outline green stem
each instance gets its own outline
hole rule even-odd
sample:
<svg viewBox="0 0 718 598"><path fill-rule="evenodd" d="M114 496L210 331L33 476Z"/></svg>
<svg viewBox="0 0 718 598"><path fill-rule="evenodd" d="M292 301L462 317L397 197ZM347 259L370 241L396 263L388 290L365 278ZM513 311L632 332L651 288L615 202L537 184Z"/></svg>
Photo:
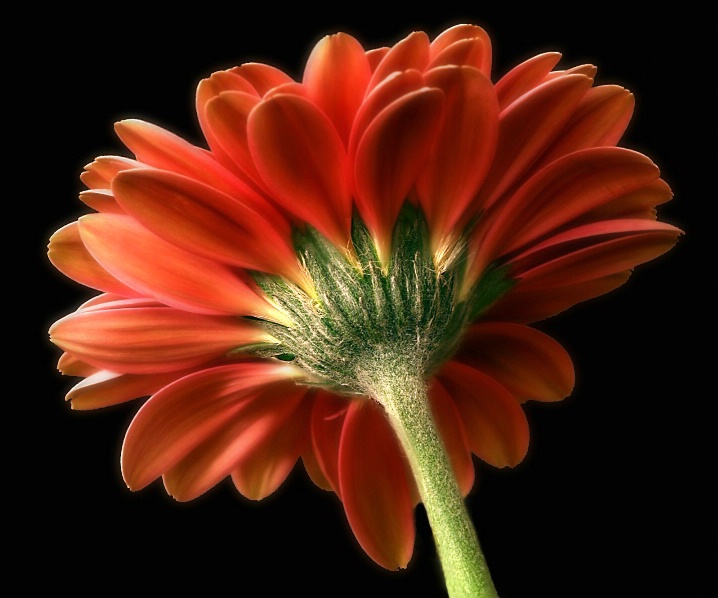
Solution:
<svg viewBox="0 0 718 598"><path fill-rule="evenodd" d="M372 390L371 394L384 408L409 460L433 534L444 574L447 591L451 598L498 598L472 523L467 511L442 441L435 425L428 401L426 384L422 377L402 370L401 364L384 362L380 372L374 371L367 376L366 386Z"/></svg>

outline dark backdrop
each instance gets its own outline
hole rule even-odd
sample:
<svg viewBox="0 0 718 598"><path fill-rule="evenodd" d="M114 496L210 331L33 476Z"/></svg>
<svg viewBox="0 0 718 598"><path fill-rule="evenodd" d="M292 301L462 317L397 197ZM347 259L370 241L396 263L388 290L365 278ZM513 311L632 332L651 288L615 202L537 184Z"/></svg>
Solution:
<svg viewBox="0 0 718 598"><path fill-rule="evenodd" d="M687 231L674 251L640 268L625 287L539 325L565 345L574 358L578 380L573 396L560 404L526 406L533 438L528 457L516 470L494 470L482 464L468 505L501 596L703 596L715 589L716 538L715 233L715 36L715 8L694 12L686 2L666 12L642 9L643 2L576 7L499 5L453 8L447 4L401 16L363 6L338 14L309 6L287 12L272 6L225 8L204 4L149 14L140 6L104 6L102 11L43 13L43 27L34 30L32 47L44 56L38 63L29 53L22 94L13 95L22 110L28 92L40 105L29 121L36 126L34 162L41 166L27 182L42 200L33 252L42 309L32 336L40 357L33 361L30 426L37 455L27 457L33 480L18 493L27 524L21 530L24 553L44 570L53 570L54 587L83 590L126 587L176 593L198 582L229 595L270 596L440 596L444 595L430 532L420 509L415 555L406 572L388 573L371 562L356 545L336 497L313 487L300 467L276 494L260 503L249 503L226 482L188 505L168 499L159 483L133 495L124 486L117 463L123 434L139 403L93 412L72 412L62 398L73 382L54 371L59 351L47 342L46 328L91 294L55 272L44 257L49 234L81 214L79 172L96 155L123 152L111 129L114 121L132 116L152 121L197 142L200 134L193 112L193 92L199 79L218 69L253 60L271 63L297 77L312 46L322 35L342 30L354 34L368 47L394 43L415 28L433 35L458 22L481 24L493 38L496 76L527 57L546 50L561 50L565 67L590 61L599 67L597 82L622 84L636 93L636 112L623 144L650 155L674 190L676 199L660 211L663 219ZM55 18L71 24L58 28Z"/></svg>

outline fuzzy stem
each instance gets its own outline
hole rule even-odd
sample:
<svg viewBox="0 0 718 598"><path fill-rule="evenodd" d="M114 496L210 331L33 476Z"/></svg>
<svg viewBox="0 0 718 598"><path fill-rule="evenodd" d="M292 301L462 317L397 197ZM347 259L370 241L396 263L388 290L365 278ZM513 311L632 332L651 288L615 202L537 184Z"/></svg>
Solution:
<svg viewBox="0 0 718 598"><path fill-rule="evenodd" d="M367 374L366 386L371 392L371 396L383 406L407 456L423 502L434 537L445 579L446 587L450 598L498 598L473 526L467 511L441 438L437 431L428 401L426 383L414 368L403 368L402 364L389 360Z"/></svg>

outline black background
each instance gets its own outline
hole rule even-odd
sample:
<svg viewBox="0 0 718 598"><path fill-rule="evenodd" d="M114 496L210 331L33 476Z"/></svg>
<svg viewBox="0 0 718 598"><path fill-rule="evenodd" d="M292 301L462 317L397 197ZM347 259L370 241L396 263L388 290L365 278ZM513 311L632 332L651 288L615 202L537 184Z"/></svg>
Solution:
<svg viewBox="0 0 718 598"><path fill-rule="evenodd" d="M625 287L538 325L566 345L576 365L577 383L573 396L560 404L526 406L533 439L527 459L514 470L497 470L478 464L478 483L467 502L501 598L532 596L705 596L715 592L716 566L715 204L716 8L695 10L686 2L664 12L634 2L579 6L449 5L393 16L364 4L340 13L306 5L290 11L271 6L224 8L207 3L150 14L141 6L106 5L96 11L45 12L28 40L33 51L15 53L28 61L21 86L10 93L21 111L35 100L30 119L34 153L22 157L37 166L24 182L36 194L29 218L39 223L32 249L40 311L33 332L32 391L23 400L32 411L21 434L36 452L20 450L32 480L13 493L21 513L20 553L44 570L52 570L54 587L82 590L120 588L175 593L198 583L230 595L255 596L313 595L444 596L429 528L420 509L414 558L406 571L391 574L374 565L356 545L337 498L314 487L299 467L279 491L261 503L246 501L226 482L192 503L180 504L167 497L159 482L136 494L125 489L117 462L124 432L139 403L92 412L72 412L62 398L73 382L54 371L59 351L47 342L47 327L92 294L53 271L45 258L45 245L51 232L85 212L78 199L81 167L98 154L124 153L111 124L128 116L151 120L197 143L201 140L192 105L196 82L216 70L249 61L269 62L297 77L315 41L339 30L355 34L366 47L392 44L414 29L424 29L432 36L460 21L483 25L494 42L494 78L521 60L546 50L562 51L564 67L591 61L599 67L597 82L623 84L636 94L636 114L622 144L647 154L658 164L676 196L659 214L687 232L672 252L638 269Z"/></svg>

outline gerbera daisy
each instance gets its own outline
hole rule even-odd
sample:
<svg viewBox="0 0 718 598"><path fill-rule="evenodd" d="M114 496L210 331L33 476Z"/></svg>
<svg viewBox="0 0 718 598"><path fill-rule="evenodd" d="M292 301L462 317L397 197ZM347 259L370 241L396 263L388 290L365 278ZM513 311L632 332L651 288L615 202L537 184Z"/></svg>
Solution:
<svg viewBox="0 0 718 598"><path fill-rule="evenodd" d="M390 48L367 49L344 32L323 38L313 49L300 82L268 64L249 63L213 74L198 85L197 114L208 147L197 147L166 130L138 119L117 122L116 133L133 156L98 156L80 176L88 188L79 198L94 211L54 233L48 253L53 264L71 279L101 292L51 327L51 339L63 351L59 371L84 378L67 395L74 409L94 409L148 396L125 433L121 471L130 489L142 489L161 477L167 492L181 502L196 498L229 476L243 496L261 500L278 488L300 459L315 483L339 496L356 539L372 559L389 570L407 567L414 546L414 508L422 501L431 524L450 596L496 596L463 499L475 483L472 454L495 467L515 466L525 456L530 438L522 402L561 400L573 390L573 367L563 347L529 325L622 285L634 267L671 249L681 231L656 219L656 206L671 199L671 191L649 157L617 145L633 113L633 95L617 85L594 86L595 67L584 65L558 71L559 53L539 54L492 82L490 39L480 26L458 24L432 39L416 31Z"/></svg>

